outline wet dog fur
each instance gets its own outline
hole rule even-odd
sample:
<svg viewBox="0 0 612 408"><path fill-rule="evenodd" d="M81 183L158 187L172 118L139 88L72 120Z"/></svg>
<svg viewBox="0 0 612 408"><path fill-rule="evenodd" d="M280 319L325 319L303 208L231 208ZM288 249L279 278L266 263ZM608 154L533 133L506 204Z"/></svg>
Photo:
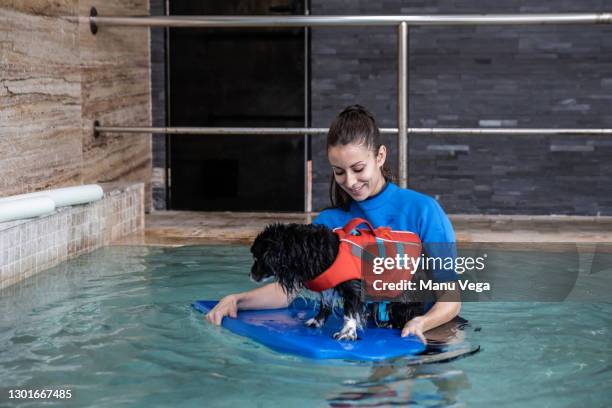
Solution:
<svg viewBox="0 0 612 408"><path fill-rule="evenodd" d="M273 277L288 295L292 295L304 288L306 282L315 278L329 268L335 260L340 244L339 236L325 226L294 224L273 224L266 227L256 238L251 247L254 263L251 269L251 278L259 282ZM350 280L336 286L333 290L342 297L344 318L343 328L333 336L339 340L357 340L357 329L363 327L369 315L377 316L377 303L369 314L362 298L362 284L360 280ZM412 302L407 296L399 301L389 304L389 321L381 325L388 327L402 328L406 322L415 316L423 314L423 302ZM324 291L321 296L318 314L304 323L310 327L322 327L333 310L333 295Z"/></svg>

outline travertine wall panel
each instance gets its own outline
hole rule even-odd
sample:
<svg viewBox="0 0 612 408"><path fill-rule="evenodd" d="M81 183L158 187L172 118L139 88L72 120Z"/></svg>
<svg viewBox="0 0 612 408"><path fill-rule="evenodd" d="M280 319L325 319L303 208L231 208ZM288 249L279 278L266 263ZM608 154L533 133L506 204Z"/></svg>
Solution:
<svg viewBox="0 0 612 408"><path fill-rule="evenodd" d="M100 15L143 15L148 13L148 0L125 1L115 0L102 2L71 0L0 0L0 197L48 188L85 183L117 181L144 181L146 188L146 208L150 207L151 154L150 135L124 135L108 134L94 140L92 128L95 119L106 125L150 125L149 33L147 29L101 27L97 35L92 35L86 18L78 22L77 16L89 16L91 6L97 6Z"/></svg>
<svg viewBox="0 0 612 408"><path fill-rule="evenodd" d="M81 116L80 73L78 43L78 25L74 20L26 14L20 11L1 8L0 14L0 195L8 195L38 190L53 186L62 186L81 183L82 148L80 120ZM57 13L76 12L76 1L59 3ZM44 9L40 1L32 5L34 10ZM28 10L24 2L20 2L20 9Z"/></svg>
<svg viewBox="0 0 612 408"><path fill-rule="evenodd" d="M147 134L104 134L95 140L90 130L95 119L104 125L151 125L150 90L149 30L140 28L108 27L100 27L96 35L92 35L87 24L81 24L80 29L80 52L82 72L83 162L83 176L84 182L128 180L133 181L146 181L146 208L150 208L151 185L151 137ZM80 15L88 15L92 6L96 7L99 15L148 15L148 0L125 1L113 0L102 3L93 1L79 1Z"/></svg>
<svg viewBox="0 0 612 408"><path fill-rule="evenodd" d="M78 0L7 0L0 0L0 7L10 10L20 11L24 13L45 16L73 16L77 14L78 10Z"/></svg>

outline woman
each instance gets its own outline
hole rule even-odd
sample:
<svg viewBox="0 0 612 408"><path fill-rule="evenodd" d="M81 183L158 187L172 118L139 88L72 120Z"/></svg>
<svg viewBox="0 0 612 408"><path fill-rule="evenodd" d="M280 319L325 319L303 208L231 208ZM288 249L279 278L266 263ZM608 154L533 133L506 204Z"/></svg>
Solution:
<svg viewBox="0 0 612 408"><path fill-rule="evenodd" d="M342 227L352 218L358 217L367 219L374 227L389 226L393 229L412 231L419 235L429 256L447 256L454 253L454 232L446 214L434 199L411 190L400 188L391 182L391 174L386 164L386 147L380 142L380 133L373 116L363 106L353 105L342 111L330 126L327 141L328 158L333 172L330 189L332 207L322 211L312 223L325 225L330 228ZM285 307L293 300L275 282L253 290L224 297L205 317L211 322L219 325L224 316L236 317L238 309L260 309ZM408 321L402 331L401 336L416 335L426 344L424 333L453 319L458 315L461 305L457 291L436 292L437 301L427 307L425 313ZM457 280L453 270L433 271L433 280L440 282Z"/></svg>

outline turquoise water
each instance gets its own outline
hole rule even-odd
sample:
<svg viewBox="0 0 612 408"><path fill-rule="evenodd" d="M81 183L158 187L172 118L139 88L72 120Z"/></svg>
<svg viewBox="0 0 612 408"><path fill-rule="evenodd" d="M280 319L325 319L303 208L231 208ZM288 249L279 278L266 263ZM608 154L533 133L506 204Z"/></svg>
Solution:
<svg viewBox="0 0 612 408"><path fill-rule="evenodd" d="M247 279L251 261L247 246L201 246L180 248L108 247L71 261L1 292L0 303L0 407L42 406L42 400L9 400L9 389L38 389L71 390L72 399L47 399L44 406L77 407L246 407L409 406L542 407L609 406L612 387L612 305L608 303L578 303L492 302L464 303L461 315L472 321L462 343L481 346L481 352L461 359L435 364L411 365L408 359L376 364L336 361L320 362L276 353L205 322L201 316L189 306L194 299L211 299L256 286Z"/></svg>

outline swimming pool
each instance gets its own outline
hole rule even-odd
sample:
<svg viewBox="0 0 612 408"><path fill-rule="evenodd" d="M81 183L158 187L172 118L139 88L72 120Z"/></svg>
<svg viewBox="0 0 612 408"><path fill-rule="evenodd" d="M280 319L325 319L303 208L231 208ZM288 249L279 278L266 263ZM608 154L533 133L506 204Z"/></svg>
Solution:
<svg viewBox="0 0 612 408"><path fill-rule="evenodd" d="M280 354L207 323L189 304L196 299L214 299L231 292L255 287L247 278L252 259L246 246L195 246L175 248L145 247L107 247L61 265L0 292L0 407L41 406L41 400L9 399L9 390L71 390L71 399L46 399L48 406L127 407L233 407L256 406L268 407L381 406L609 406L609 391L612 387L612 305L608 303L562 302L489 302L465 303L461 314L473 323L465 332L466 343L481 345L481 352L465 358L437 364L412 365L402 359L386 363L322 362ZM598 285L610 285L609 274Z"/></svg>

